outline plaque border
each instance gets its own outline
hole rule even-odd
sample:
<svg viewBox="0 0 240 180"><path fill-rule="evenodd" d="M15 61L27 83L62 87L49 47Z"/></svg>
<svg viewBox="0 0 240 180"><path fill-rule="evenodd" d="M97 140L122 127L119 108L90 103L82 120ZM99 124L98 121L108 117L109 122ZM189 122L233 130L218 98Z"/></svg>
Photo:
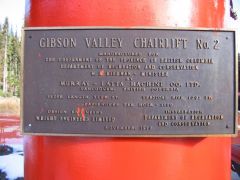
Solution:
<svg viewBox="0 0 240 180"><path fill-rule="evenodd" d="M23 27L22 30L21 55L20 78L20 125L21 135L48 136L55 136L74 137L72 136L79 137L97 137L132 138L172 138L195 137L237 137L239 129L240 124L238 124L238 109L238 68L238 51L237 53L238 45L237 41L238 35L236 29L232 28L205 28L183 27L171 27L139 26L122 27L114 26L49 26L51 27L45 26L39 26L35 27ZM235 59L233 64L235 72L234 75L234 87L235 91L233 92L235 97L234 98L235 102L234 103L235 127L233 128L234 132L233 133L225 134L179 134L181 135L173 134L166 134L148 135L138 134L126 135L104 134L106 135L100 134L89 134L53 133L36 133L32 132L30 133L24 131L23 107L24 103L23 99L24 95L24 54L25 46L24 42L25 38L25 31L37 31L39 30L172 30L179 31L177 30L188 31L210 31L229 32L233 32L234 42L234 46L233 50L235 54Z"/></svg>

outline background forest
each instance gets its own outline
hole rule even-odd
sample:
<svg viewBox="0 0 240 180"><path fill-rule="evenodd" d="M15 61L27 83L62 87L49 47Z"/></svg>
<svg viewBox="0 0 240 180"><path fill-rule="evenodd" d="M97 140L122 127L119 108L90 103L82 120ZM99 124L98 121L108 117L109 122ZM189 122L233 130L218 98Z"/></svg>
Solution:
<svg viewBox="0 0 240 180"><path fill-rule="evenodd" d="M18 37L17 32L13 32L12 28L9 25L8 19L6 18L3 24L0 24L0 96L6 97L15 96L19 97L20 95L20 68L21 48L21 39L22 38Z"/></svg>

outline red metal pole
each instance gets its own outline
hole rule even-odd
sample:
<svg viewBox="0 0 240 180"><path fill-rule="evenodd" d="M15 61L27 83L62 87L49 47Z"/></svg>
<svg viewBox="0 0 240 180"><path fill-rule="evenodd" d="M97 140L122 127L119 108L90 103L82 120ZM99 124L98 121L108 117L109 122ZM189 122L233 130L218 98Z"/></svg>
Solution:
<svg viewBox="0 0 240 180"><path fill-rule="evenodd" d="M90 138L68 137L25 136L25 180L32 180L123 180L193 180L230 180L230 138ZM137 26L176 27L180 26L222 28L223 24L225 9L223 0L211 0L207 2L200 0L170 1L160 0L114 0L110 1L106 0L28 0L26 6L25 27L48 26L115 26L128 27Z"/></svg>

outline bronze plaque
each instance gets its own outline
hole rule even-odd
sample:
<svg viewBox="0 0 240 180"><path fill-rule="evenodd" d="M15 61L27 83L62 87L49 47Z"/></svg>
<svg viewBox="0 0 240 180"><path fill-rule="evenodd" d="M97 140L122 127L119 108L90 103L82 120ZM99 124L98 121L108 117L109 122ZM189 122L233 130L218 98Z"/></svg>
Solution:
<svg viewBox="0 0 240 180"><path fill-rule="evenodd" d="M232 135L236 133L236 67L235 31L225 30L180 29L147 29L141 28L137 29L105 28L67 28L35 29L25 29L24 42L22 124L23 132L28 134L99 136L153 137L164 136L199 136L222 135Z"/></svg>

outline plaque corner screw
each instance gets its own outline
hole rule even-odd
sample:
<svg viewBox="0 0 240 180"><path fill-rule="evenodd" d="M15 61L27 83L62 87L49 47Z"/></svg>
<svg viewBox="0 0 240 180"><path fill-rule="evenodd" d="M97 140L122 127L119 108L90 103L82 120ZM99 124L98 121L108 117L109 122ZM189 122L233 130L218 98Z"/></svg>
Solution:
<svg viewBox="0 0 240 180"><path fill-rule="evenodd" d="M228 40L228 37L226 37L226 40Z"/></svg>
<svg viewBox="0 0 240 180"><path fill-rule="evenodd" d="M33 37L30 35L27 37L30 39Z"/></svg>

